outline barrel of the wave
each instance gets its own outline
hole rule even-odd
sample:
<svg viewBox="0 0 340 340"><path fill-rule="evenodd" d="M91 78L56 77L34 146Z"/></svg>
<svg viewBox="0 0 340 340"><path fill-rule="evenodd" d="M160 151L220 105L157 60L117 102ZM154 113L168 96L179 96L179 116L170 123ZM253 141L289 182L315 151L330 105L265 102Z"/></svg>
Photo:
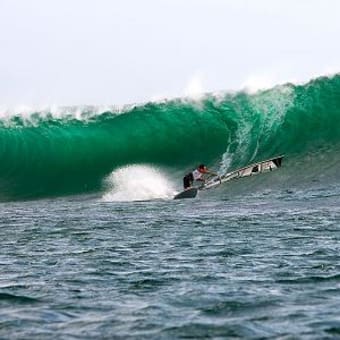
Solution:
<svg viewBox="0 0 340 340"><path fill-rule="evenodd" d="M2 194L15 199L26 197L52 196L97 191L102 189L103 181L114 169L131 164L150 164L169 167L180 168L197 161L203 154L206 159L216 159L224 148L226 129L212 113L203 113L201 108L196 108L195 104L178 101L173 101L168 103L148 104L121 112L105 112L89 119L70 117L59 117L38 113L25 120L15 116L8 126L0 126L2 168L0 170L0 183Z"/></svg>

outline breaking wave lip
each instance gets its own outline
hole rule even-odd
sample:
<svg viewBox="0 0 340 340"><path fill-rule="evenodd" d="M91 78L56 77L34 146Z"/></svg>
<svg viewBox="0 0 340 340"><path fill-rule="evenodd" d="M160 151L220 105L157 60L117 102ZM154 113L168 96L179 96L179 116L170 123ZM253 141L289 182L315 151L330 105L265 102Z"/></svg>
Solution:
<svg viewBox="0 0 340 340"><path fill-rule="evenodd" d="M297 185L317 176L322 180L321 172L331 173L333 179L337 179L335 168L339 165L331 159L337 159L340 142L340 74L332 77L321 77L303 85L286 84L252 94L245 92L206 94L199 99L181 98L119 108L82 106L69 108L61 108L4 113L0 117L0 201L99 192L107 199L133 199L136 189L130 190L126 181L124 185L115 179L115 191L108 190L107 179L119 169L132 164L171 170L165 174L172 184L168 186L156 185L157 190L142 189L144 185L138 184L140 190L135 199L153 197L170 197L171 186L177 190L181 187L182 176L198 164L203 163L221 173L261 160L284 154L286 159L294 160L282 174L289 177L286 181L292 181L292 175L303 160L304 173ZM130 197L122 197L125 190L130 192ZM117 191L119 186L126 189Z"/></svg>

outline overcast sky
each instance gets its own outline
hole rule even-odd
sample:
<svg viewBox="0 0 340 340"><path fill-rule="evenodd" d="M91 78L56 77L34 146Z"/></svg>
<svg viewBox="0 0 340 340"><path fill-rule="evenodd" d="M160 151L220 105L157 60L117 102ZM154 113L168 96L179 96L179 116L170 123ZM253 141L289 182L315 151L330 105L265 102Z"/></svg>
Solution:
<svg viewBox="0 0 340 340"><path fill-rule="evenodd" d="M126 104L147 101L154 98L180 96L197 91L237 90L245 86L253 87L287 81L304 81L319 75L340 72L340 0L0 0L0 105L19 105Z"/></svg>

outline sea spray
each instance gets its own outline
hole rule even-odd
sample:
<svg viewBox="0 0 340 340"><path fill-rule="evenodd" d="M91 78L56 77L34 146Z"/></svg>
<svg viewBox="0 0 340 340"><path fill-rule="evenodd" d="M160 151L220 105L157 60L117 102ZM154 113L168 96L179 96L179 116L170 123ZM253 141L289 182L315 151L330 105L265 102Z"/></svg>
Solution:
<svg viewBox="0 0 340 340"><path fill-rule="evenodd" d="M107 192L103 195L103 201L132 201L156 199L170 198L174 195L175 191L173 187L174 186L164 173L153 167L146 165L130 165L125 167L119 168L114 171L105 179L106 188Z"/></svg>
<svg viewBox="0 0 340 340"><path fill-rule="evenodd" d="M108 107L104 109L89 107L78 107L38 111L29 109L26 113L7 112L0 114L0 201L95 192L106 193L105 179L118 168L139 164L170 169L169 175L177 190L181 187L181 179L184 173L203 162L221 173L257 161L284 154L286 159L302 160L307 153L311 155L311 164L303 164L307 171L323 171L313 161L321 150L327 150L328 155L336 155L340 141L340 74L332 77L321 77L303 85L286 84L252 94L246 92L214 94L206 94L195 100L188 98L136 105L123 108ZM290 173L296 173L298 169L293 169ZM294 168L295 161L290 164Z"/></svg>

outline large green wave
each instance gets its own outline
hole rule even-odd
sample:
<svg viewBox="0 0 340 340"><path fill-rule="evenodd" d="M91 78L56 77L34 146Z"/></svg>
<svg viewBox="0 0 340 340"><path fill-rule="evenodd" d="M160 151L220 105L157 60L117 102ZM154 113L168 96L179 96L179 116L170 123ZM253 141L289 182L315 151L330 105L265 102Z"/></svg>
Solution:
<svg viewBox="0 0 340 340"><path fill-rule="evenodd" d="M315 79L304 85L286 84L252 94L246 92L210 94L206 95L199 100L177 99L134 106L121 111L112 110L96 114L85 114L79 118L72 114L59 117L52 114L37 112L28 117L18 114L0 120L0 200L6 200L81 193L101 190L104 178L116 168L123 165L143 163L164 167L178 171L186 171L188 167L204 162L211 166L217 167L222 171L245 165L250 162L281 154L294 158L304 157L308 154L322 150L337 150L336 145L340 143L340 75Z"/></svg>

